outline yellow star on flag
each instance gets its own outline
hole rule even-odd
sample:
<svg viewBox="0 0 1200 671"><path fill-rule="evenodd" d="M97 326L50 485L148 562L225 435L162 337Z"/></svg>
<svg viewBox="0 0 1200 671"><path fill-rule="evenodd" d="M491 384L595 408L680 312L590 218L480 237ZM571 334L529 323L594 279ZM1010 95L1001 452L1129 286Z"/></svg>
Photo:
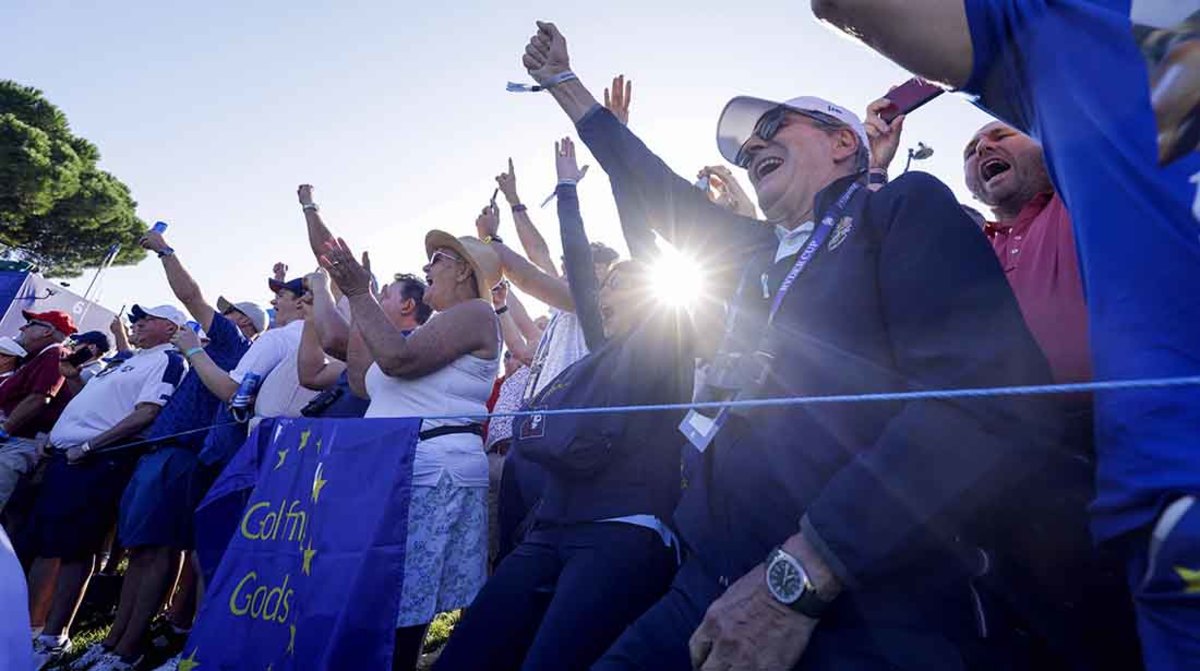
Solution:
<svg viewBox="0 0 1200 671"><path fill-rule="evenodd" d="M314 477L312 489L312 501L314 504L319 502L319 496L322 489L327 484L327 480L322 478L323 467L323 463L318 463Z"/></svg>
<svg viewBox="0 0 1200 671"><path fill-rule="evenodd" d="M298 448L299 452L304 450L311 436L311 430L304 430L300 435L301 440Z"/></svg>
<svg viewBox="0 0 1200 671"><path fill-rule="evenodd" d="M304 575L311 575L311 568L312 560L316 553L316 552L312 547L311 538L308 542L308 546L303 551L303 560L302 571Z"/></svg>
<svg viewBox="0 0 1200 671"><path fill-rule="evenodd" d="M288 451L287 449L277 451L278 461L273 470L277 470L282 467L285 461Z"/></svg>
<svg viewBox="0 0 1200 671"><path fill-rule="evenodd" d="M192 671L201 665L196 660L196 656L198 652L198 648L195 648L187 658L180 659L178 666L178 671Z"/></svg>
<svg viewBox="0 0 1200 671"><path fill-rule="evenodd" d="M1185 584L1185 594L1191 594L1200 593L1200 570L1191 570L1181 566L1177 566L1173 568L1177 574Z"/></svg>
<svg viewBox="0 0 1200 671"><path fill-rule="evenodd" d="M289 643L287 649L287 654L294 654L294 649L296 629L295 625L289 625Z"/></svg>

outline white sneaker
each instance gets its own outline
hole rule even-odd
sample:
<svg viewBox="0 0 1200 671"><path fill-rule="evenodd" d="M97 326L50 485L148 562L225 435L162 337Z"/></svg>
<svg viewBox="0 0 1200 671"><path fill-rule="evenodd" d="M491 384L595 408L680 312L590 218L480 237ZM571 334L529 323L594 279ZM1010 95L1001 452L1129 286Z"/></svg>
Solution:
<svg viewBox="0 0 1200 671"><path fill-rule="evenodd" d="M96 643L88 647L84 653L67 667L68 671L83 671L90 668L106 656L112 652L100 644Z"/></svg>
<svg viewBox="0 0 1200 671"><path fill-rule="evenodd" d="M177 671L183 655L180 653L166 661L165 663L153 670L154 671Z"/></svg>
<svg viewBox="0 0 1200 671"><path fill-rule="evenodd" d="M42 669L52 662L56 661L71 650L72 646L71 641L67 639L58 644L52 644L48 642L41 636L33 640L33 644L34 652L33 656L34 662L34 669L38 670Z"/></svg>
<svg viewBox="0 0 1200 671"><path fill-rule="evenodd" d="M141 658L131 663L123 661L122 657L114 653L108 653L102 657L98 663L92 667L90 671L132 671L136 668L137 664L141 662Z"/></svg>

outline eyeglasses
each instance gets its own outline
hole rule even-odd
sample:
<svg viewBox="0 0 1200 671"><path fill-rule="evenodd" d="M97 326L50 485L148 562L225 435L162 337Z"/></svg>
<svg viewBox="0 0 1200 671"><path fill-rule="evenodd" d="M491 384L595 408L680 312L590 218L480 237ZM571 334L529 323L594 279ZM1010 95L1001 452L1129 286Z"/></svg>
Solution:
<svg viewBox="0 0 1200 671"><path fill-rule="evenodd" d="M437 250L430 256L429 263L431 266L436 263L439 257L445 258L454 261L461 261L463 260L447 251Z"/></svg>
<svg viewBox="0 0 1200 671"><path fill-rule="evenodd" d="M44 328L53 330L55 327L45 322L35 320L31 320L26 323L25 328L36 326Z"/></svg>

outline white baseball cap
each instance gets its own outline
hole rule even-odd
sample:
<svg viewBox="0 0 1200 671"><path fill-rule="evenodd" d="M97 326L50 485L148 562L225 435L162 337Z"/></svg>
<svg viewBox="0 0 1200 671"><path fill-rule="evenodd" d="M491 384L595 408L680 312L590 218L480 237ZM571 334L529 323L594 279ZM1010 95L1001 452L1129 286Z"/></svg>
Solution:
<svg viewBox="0 0 1200 671"><path fill-rule="evenodd" d="M25 357L28 353L23 347L10 337L0 337L0 354L3 354L16 357Z"/></svg>
<svg viewBox="0 0 1200 671"><path fill-rule="evenodd" d="M171 305L161 305L148 308L144 308L138 304L134 304L130 311L131 322L147 317L154 317L168 320L180 327L185 326L188 321L187 316L179 309Z"/></svg>
<svg viewBox="0 0 1200 671"><path fill-rule="evenodd" d="M267 329L268 321L267 315L263 308L255 303L247 301L234 303L228 300L224 297L220 296L217 301L217 309L222 315L232 309L240 312L250 319L255 328L258 333L262 333Z"/></svg>
<svg viewBox="0 0 1200 671"><path fill-rule="evenodd" d="M819 97L807 96L797 97L782 103L748 96L740 96L731 100L724 109L718 122L717 141L719 151L726 160L736 165L741 148L753 135L759 121L764 114L781 106L801 113L816 112L835 118L848 126L857 134L862 145L869 152L870 144L864 125L856 114L840 106Z"/></svg>

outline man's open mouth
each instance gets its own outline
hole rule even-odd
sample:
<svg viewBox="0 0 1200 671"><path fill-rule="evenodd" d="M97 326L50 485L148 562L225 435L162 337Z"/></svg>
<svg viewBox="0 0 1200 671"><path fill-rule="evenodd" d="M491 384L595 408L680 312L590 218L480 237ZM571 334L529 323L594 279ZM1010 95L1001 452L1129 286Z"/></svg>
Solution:
<svg viewBox="0 0 1200 671"><path fill-rule="evenodd" d="M981 178L984 183L990 182L994 178L1011 170L1011 164L1000 158L989 158L980 165L979 171Z"/></svg>
<svg viewBox="0 0 1200 671"><path fill-rule="evenodd" d="M783 159L776 157L769 157L764 159L755 166L754 171L754 178L756 182L760 181L783 165Z"/></svg>

